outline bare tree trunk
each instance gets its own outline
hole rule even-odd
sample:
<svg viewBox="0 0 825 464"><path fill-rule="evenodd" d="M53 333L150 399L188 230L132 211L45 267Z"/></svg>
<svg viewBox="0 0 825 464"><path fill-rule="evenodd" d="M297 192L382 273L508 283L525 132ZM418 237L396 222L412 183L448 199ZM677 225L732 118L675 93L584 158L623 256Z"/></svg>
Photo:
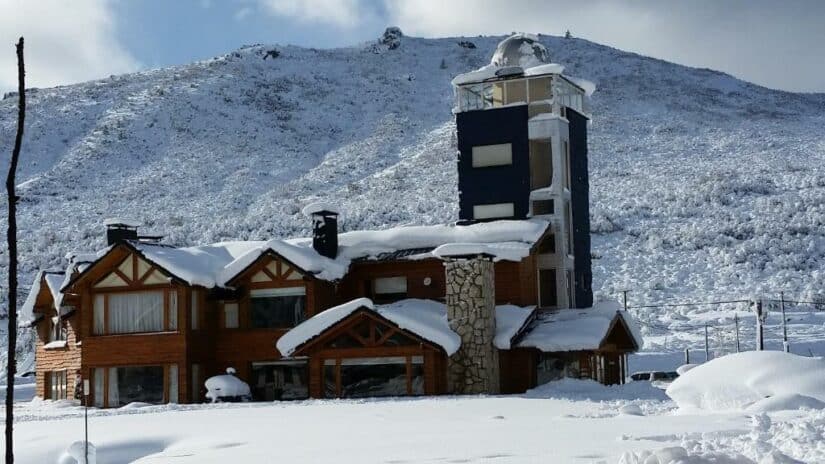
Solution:
<svg viewBox="0 0 825 464"><path fill-rule="evenodd" d="M16 213L17 197L15 191L15 183L16 171L21 148L24 127L25 113L25 91L24 40L21 36L16 46L16 50L18 62L18 93L19 103L17 132L6 182L8 198L8 231L7 236L9 257L8 280L8 347L7 370L6 413L5 443L6 447L5 459L7 464L13 464L14 460L13 445L13 418L14 384L16 369L17 313L17 263L17 236Z"/></svg>

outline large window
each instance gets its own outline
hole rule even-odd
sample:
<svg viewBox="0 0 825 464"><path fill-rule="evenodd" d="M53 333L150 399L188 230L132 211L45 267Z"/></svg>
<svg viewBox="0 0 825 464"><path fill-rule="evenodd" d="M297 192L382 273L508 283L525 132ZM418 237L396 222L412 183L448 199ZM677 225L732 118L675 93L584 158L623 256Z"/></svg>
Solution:
<svg viewBox="0 0 825 464"><path fill-rule="evenodd" d="M407 278L404 276L396 276L392 277L375 278L373 285L374 300L379 303L386 302L396 301L407 297Z"/></svg>
<svg viewBox="0 0 825 464"><path fill-rule="evenodd" d="M558 302L556 276L556 269L541 269L539 272L539 289L540 307L547 308L553 308L558 306Z"/></svg>
<svg viewBox="0 0 825 464"><path fill-rule="evenodd" d="M337 360L325 360L324 372L325 394L328 397L355 398L386 396L419 395L424 394L424 380L423 357L419 356L406 357L353 358Z"/></svg>
<svg viewBox="0 0 825 464"><path fill-rule="evenodd" d="M477 146L472 147L472 168L499 166L512 165L512 144L511 143L500 144Z"/></svg>
<svg viewBox="0 0 825 464"><path fill-rule="evenodd" d="M51 327L49 331L49 341L63 341L67 339L67 330L66 321L63 320L58 316L52 318L52 323Z"/></svg>
<svg viewBox="0 0 825 464"><path fill-rule="evenodd" d="M250 328L288 328L296 326L305 319L305 287L290 287L289 288L261 289L251 291L250 312Z"/></svg>
<svg viewBox="0 0 825 464"><path fill-rule="evenodd" d="M553 173L552 156L552 146L550 138L542 140L530 140L529 145L531 191L532 190L551 186Z"/></svg>
<svg viewBox="0 0 825 464"><path fill-rule="evenodd" d="M108 374L108 407L115 407L122 406L134 402L151 403L155 404L164 402L164 366L140 366L138 367L118 367L110 368ZM177 390L177 384L174 389Z"/></svg>
<svg viewBox="0 0 825 464"><path fill-rule="evenodd" d="M308 398L308 369L306 361L281 361L269 363L253 363L251 380L252 394L254 401L292 400Z"/></svg>
<svg viewBox="0 0 825 464"><path fill-rule="evenodd" d="M95 295L94 302L94 313L93 330L94 334L116 334L165 331L164 330L177 330L177 316L169 314L170 309L177 313L177 297L170 298L170 304L165 303L165 290L154 290L156 291L123 292L100 294Z"/></svg>
<svg viewBox="0 0 825 464"><path fill-rule="evenodd" d="M474 219L510 218L514 216L514 203L500 203L498 204L493 204L477 205L473 206L473 213Z"/></svg>
<svg viewBox="0 0 825 464"><path fill-rule="evenodd" d="M230 303L226 302L228 303L224 303L224 328L230 329L239 327L239 308L237 303Z"/></svg>
<svg viewBox="0 0 825 464"><path fill-rule="evenodd" d="M64 370L60 371L53 371L48 373L49 383L49 399L56 400L64 400L68 398L67 391L67 372Z"/></svg>

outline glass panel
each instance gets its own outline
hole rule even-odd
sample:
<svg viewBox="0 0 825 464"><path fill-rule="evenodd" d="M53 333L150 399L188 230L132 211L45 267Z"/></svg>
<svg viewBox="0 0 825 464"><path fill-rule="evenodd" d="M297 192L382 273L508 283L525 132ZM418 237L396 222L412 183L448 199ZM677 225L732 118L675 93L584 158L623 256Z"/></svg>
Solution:
<svg viewBox="0 0 825 464"><path fill-rule="evenodd" d="M169 387L169 396L168 403L179 403L178 374L178 368L177 364L171 364L168 369L169 377L168 381Z"/></svg>
<svg viewBox="0 0 825 464"><path fill-rule="evenodd" d="M327 398L334 398L338 397L337 386L337 381L336 377L337 373L337 367L335 364L335 360L326 360L324 367L324 396Z"/></svg>
<svg viewBox="0 0 825 464"><path fill-rule="evenodd" d="M551 185L553 173L551 139L544 140L530 140L529 145L530 168L531 182L531 190L547 187Z"/></svg>
<svg viewBox="0 0 825 464"><path fill-rule="evenodd" d="M291 296L265 297L253 297L250 301L250 326L253 328L286 328L293 327L303 321L305 316L305 295L293 295Z"/></svg>
<svg viewBox="0 0 825 464"><path fill-rule="evenodd" d="M556 275L555 269L543 269L539 271L539 275L540 307L556 307L558 304L557 296Z"/></svg>
<svg viewBox="0 0 825 464"><path fill-rule="evenodd" d="M375 278L375 294L392 294L407 293L407 280L405 276L399 276L397 277L393 277Z"/></svg>
<svg viewBox="0 0 825 464"><path fill-rule="evenodd" d="M119 293L108 294L108 333L127 333L163 331L163 316L164 300L162 291L153 291L149 292Z"/></svg>
<svg viewBox="0 0 825 464"><path fill-rule="evenodd" d="M472 149L472 167L476 168L485 167L512 165L512 146L510 143L502 144L475 146Z"/></svg>
<svg viewBox="0 0 825 464"><path fill-rule="evenodd" d="M341 367L341 397L351 398L407 395L407 375L405 358L361 358L343 360Z"/></svg>
<svg viewBox="0 0 825 464"><path fill-rule="evenodd" d="M528 108L528 118L531 118L537 115L542 114L552 113L552 105L544 103L531 103Z"/></svg>
<svg viewBox="0 0 825 464"><path fill-rule="evenodd" d="M343 334L332 341L329 346L333 348L349 348L362 347L363 345L355 339L347 334Z"/></svg>
<svg viewBox="0 0 825 464"><path fill-rule="evenodd" d="M198 290L194 290L191 292L190 315L190 326L192 330L199 330L199 299L200 293Z"/></svg>
<svg viewBox="0 0 825 464"><path fill-rule="evenodd" d="M461 103L463 111L478 110L483 108L483 100L482 96L483 88L482 84L475 84L462 87L461 92Z"/></svg>
<svg viewBox="0 0 825 464"><path fill-rule="evenodd" d="M551 79L547 77L530 79L529 84L529 101L533 102L551 99Z"/></svg>
<svg viewBox="0 0 825 464"><path fill-rule="evenodd" d="M93 310L94 314L94 325L93 330L94 334L104 334L104 328L105 320L104 316L105 296L104 294L97 294L94 298L94 306Z"/></svg>
<svg viewBox="0 0 825 464"><path fill-rule="evenodd" d="M239 328L239 322L238 303L224 303L225 321L225 328Z"/></svg>
<svg viewBox="0 0 825 464"><path fill-rule="evenodd" d="M553 200L537 200L532 202L532 215L550 215L554 214L554 204ZM549 253L553 253L556 251L552 251Z"/></svg>
<svg viewBox="0 0 825 464"><path fill-rule="evenodd" d="M413 362L411 366L411 385L412 389L410 393L413 395L425 395L424 382L424 368L423 364Z"/></svg>
<svg viewBox="0 0 825 464"><path fill-rule="evenodd" d="M418 344L405 335L400 332L397 332L390 336L384 344L386 346L408 346Z"/></svg>
<svg viewBox="0 0 825 464"><path fill-rule="evenodd" d="M168 317L169 323L169 330L177 330L178 312L178 303L177 305L178 298L178 294L177 290L171 290L169 293L169 313Z"/></svg>
<svg viewBox="0 0 825 464"><path fill-rule="evenodd" d="M308 367L306 362L301 363L295 363L252 365L252 394L253 400L258 401L292 400L308 398Z"/></svg>
<svg viewBox="0 0 825 464"><path fill-rule="evenodd" d="M200 402L201 398L200 391L201 393L200 376L200 364L191 364L191 395L190 402Z"/></svg>
<svg viewBox="0 0 825 464"><path fill-rule="evenodd" d="M474 218L477 219L507 218L514 217L514 207L513 203L502 203L498 204L478 205L473 206Z"/></svg>
<svg viewBox="0 0 825 464"><path fill-rule="evenodd" d="M139 367L131 367L109 368L109 391L108 406L113 407L122 406L134 402L140 402L158 404L163 402L164 384L164 370L162 366L143 366Z"/></svg>
<svg viewBox="0 0 825 464"><path fill-rule="evenodd" d="M523 103L527 102L526 80L517 80L513 81L507 81L507 93L506 104Z"/></svg>
<svg viewBox="0 0 825 464"><path fill-rule="evenodd" d="M93 405L100 408L104 407L104 381L105 381L103 368L94 368L93 370L94 392Z"/></svg>
<svg viewBox="0 0 825 464"><path fill-rule="evenodd" d="M492 85L491 96L491 100L490 105L493 107L501 107L504 103L504 82L498 82L493 84Z"/></svg>

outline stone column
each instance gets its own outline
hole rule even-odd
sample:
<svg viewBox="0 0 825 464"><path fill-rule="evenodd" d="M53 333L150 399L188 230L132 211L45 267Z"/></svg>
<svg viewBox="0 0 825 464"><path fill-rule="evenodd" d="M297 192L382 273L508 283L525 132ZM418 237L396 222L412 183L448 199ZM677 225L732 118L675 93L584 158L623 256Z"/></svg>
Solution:
<svg viewBox="0 0 825 464"><path fill-rule="evenodd" d="M461 347L448 361L448 385L451 392L458 394L495 394L500 392L500 378L498 352L493 343L496 329L495 322L495 295L493 262L488 258L480 257L452 259L445 262L446 274L446 303L449 326L461 337Z"/></svg>

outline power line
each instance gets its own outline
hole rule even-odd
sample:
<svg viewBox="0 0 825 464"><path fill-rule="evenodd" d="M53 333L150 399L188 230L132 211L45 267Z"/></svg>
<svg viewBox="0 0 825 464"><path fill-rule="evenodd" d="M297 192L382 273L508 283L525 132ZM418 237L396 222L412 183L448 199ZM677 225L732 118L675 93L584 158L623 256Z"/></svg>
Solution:
<svg viewBox="0 0 825 464"><path fill-rule="evenodd" d="M691 306L714 305L724 304L741 303L749 303L753 300L747 300L741 299L739 300L726 300L722 301L700 302L671 303L663 303L643 305L633 306L628 306L628 309L659 308L660 307L678 307Z"/></svg>

